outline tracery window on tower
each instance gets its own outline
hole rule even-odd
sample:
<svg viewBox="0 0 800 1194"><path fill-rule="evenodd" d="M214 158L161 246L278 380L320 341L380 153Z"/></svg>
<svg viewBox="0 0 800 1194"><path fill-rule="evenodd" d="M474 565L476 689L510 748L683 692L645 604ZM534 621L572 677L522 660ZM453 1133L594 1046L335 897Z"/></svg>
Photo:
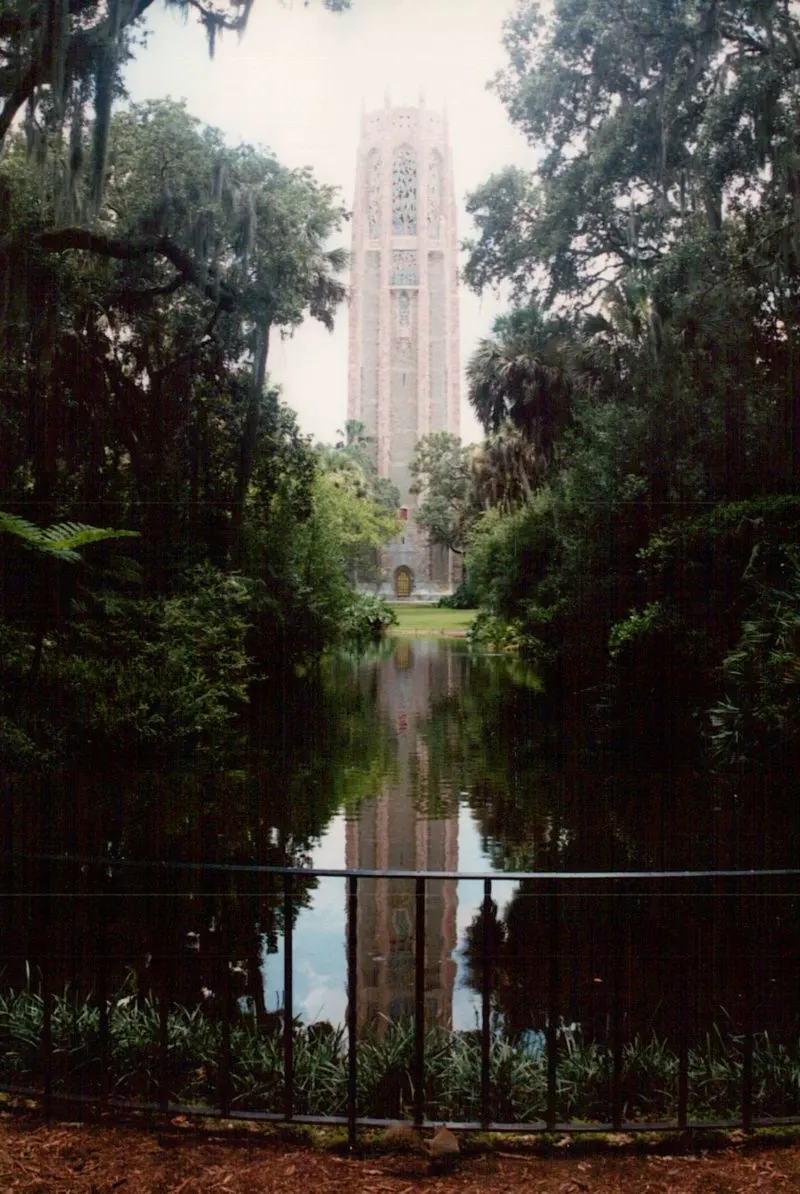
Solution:
<svg viewBox="0 0 800 1194"><path fill-rule="evenodd" d="M412 250L393 250L392 255L392 263L391 286L418 286L418 275L416 253Z"/></svg>
<svg viewBox="0 0 800 1194"><path fill-rule="evenodd" d="M380 237L381 193L381 159L380 154L376 149L369 154L367 168L367 186L368 190L367 199L369 235L372 240Z"/></svg>
<svg viewBox="0 0 800 1194"><path fill-rule="evenodd" d="M427 225L429 238L436 239L440 236L442 210L442 158L438 151L434 150L429 160L428 167L427 192Z"/></svg>
<svg viewBox="0 0 800 1194"><path fill-rule="evenodd" d="M411 149L405 145L396 150L393 163L392 184L392 218L393 232L398 235L417 235L417 173L415 157Z"/></svg>

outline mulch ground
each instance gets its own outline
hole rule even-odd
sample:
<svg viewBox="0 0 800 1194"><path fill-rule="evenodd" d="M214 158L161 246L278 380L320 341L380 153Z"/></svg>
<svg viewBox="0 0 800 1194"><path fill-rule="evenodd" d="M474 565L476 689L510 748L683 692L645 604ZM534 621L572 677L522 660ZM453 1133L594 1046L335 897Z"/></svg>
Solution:
<svg viewBox="0 0 800 1194"><path fill-rule="evenodd" d="M766 1148L744 1137L718 1150L675 1154L630 1152L632 1144L599 1152L575 1151L569 1142L546 1155L499 1150L463 1154L457 1170L450 1174L430 1173L425 1157L370 1155L359 1159L254 1133L203 1132L180 1125L167 1133L130 1125L45 1123L38 1116L17 1113L0 1115L0 1190L34 1194L259 1194L300 1191L304 1194L449 1194L665 1194L736 1194L753 1191L800 1192L800 1144L796 1141Z"/></svg>

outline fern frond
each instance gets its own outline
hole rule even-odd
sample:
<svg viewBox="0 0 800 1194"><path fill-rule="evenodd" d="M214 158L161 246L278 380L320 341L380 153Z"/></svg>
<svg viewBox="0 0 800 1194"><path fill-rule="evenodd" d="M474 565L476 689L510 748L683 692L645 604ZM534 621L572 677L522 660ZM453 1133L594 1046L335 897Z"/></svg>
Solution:
<svg viewBox="0 0 800 1194"><path fill-rule="evenodd" d="M41 534L40 528L24 519L18 516L0 511L0 532L7 532L32 543L38 542Z"/></svg>
<svg viewBox="0 0 800 1194"><path fill-rule="evenodd" d="M26 546L50 557L71 561L81 560L79 549L93 543L111 539L138 537L138 532L111 528L98 528L79 523L65 522L43 529L16 515L0 511L0 533L11 533Z"/></svg>

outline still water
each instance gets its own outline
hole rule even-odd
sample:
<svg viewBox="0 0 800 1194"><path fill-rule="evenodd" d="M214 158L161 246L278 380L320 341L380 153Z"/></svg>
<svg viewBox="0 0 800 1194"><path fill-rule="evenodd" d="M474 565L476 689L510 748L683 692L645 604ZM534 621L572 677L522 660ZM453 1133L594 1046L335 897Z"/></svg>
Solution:
<svg viewBox="0 0 800 1194"><path fill-rule="evenodd" d="M474 1029L480 1001L483 950L492 958L494 1012L511 1031L540 1030L547 1013L553 956L558 955L560 1018L600 1035L614 1013L622 1016L628 1032L673 1032L679 1014L697 1036L724 1017L734 1032L746 997L763 1028L794 1032L800 974L796 883L775 877L747 889L735 881L564 884L555 905L535 883L503 880L503 871L609 871L792 867L797 864L800 820L796 778L777 774L721 780L685 764L670 743L612 757L589 750L580 726L557 729L535 674L502 656L472 653L462 640L392 639L364 655L337 655L298 693L274 690L255 710L239 769L218 772L202 764L182 773L137 766L130 758L100 772L39 780L19 776L5 807L5 839L17 857L5 867L1 964L12 981L24 964L47 959L56 981L92 987L100 954L113 959L115 982L133 974L141 989L168 976L175 1001L191 1005L221 989L221 957L236 958L237 996L263 1018L284 1005L284 927L280 880L223 868L253 864L486 872L495 875L491 915L481 913L482 884L475 881L431 881L427 888L425 970L427 1016L447 1028ZM363 880L358 887L359 1023L378 1027L411 1011L414 976L414 881ZM344 1020L346 904L343 879L298 880L294 908L294 1014L304 1022ZM87 868L22 858L35 852L100 860ZM223 864L215 871L187 868L198 862Z"/></svg>
<svg viewBox="0 0 800 1194"><path fill-rule="evenodd" d="M462 768L445 766L443 745L471 750L459 737L460 697L473 682L475 663L463 643L443 638L392 642L388 649L357 661L333 660L327 679L334 690L349 671L351 680L379 712L389 743L382 775L352 806L338 810L308 853L312 867L435 871L490 872L495 870L490 844L468 802L467 775ZM362 880L359 889L358 956L361 1019L370 1022L412 1014L414 906L413 882L398 880ZM481 999L469 983L462 942L479 909L483 886L471 880L430 882L426 904L426 956L436 959L426 982L428 1014L440 1023L460 1029L475 1028ZM340 879L322 878L310 906L297 919L294 941L295 1009L305 1022L324 1020L342 1024L346 1013L343 945L347 928L344 886ZM283 1006L283 941L263 966L269 1005ZM501 913L510 899L513 884L498 880L493 895ZM356 768L365 761L354 756L349 766ZM497 672L499 660L487 665ZM485 657L479 670L488 670Z"/></svg>

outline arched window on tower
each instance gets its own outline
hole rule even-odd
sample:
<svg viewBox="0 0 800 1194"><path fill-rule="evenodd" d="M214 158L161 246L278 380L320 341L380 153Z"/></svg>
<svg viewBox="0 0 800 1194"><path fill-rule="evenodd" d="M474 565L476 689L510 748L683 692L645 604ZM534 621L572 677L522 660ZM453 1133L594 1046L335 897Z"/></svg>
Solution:
<svg viewBox="0 0 800 1194"><path fill-rule="evenodd" d="M442 215L442 159L440 154L437 150L433 150L428 165L427 194L427 224L428 236L432 239L439 239L440 234Z"/></svg>
<svg viewBox="0 0 800 1194"><path fill-rule="evenodd" d="M374 150L369 153L367 164L367 203L369 235L372 240L380 237L381 211L381 158L378 150Z"/></svg>
<svg viewBox="0 0 800 1194"><path fill-rule="evenodd" d="M400 146L394 155L392 181L392 222L393 232L398 235L417 235L417 176L416 163L412 150L407 146Z"/></svg>

